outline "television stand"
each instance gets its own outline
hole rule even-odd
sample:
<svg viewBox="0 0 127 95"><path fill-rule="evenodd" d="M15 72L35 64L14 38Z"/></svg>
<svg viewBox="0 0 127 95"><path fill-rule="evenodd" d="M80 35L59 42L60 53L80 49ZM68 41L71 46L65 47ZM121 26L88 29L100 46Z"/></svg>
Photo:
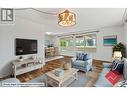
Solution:
<svg viewBox="0 0 127 95"><path fill-rule="evenodd" d="M39 69L43 67L43 64L38 61L39 60L31 59L26 59L22 61L16 60L12 62L13 74L16 79L17 74L18 75L20 75L31 71Z"/></svg>

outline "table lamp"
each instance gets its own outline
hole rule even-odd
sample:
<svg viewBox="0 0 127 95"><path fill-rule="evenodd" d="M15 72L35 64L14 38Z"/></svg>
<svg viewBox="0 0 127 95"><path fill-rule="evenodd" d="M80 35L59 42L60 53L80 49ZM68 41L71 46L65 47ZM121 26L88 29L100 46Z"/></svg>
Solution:
<svg viewBox="0 0 127 95"><path fill-rule="evenodd" d="M119 51L115 51L113 57L115 60L121 60L122 57L122 53Z"/></svg>

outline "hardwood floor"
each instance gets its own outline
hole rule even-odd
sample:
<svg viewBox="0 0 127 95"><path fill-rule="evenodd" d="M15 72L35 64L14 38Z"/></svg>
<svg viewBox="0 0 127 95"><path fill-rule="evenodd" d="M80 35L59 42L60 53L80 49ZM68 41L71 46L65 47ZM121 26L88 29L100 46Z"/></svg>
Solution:
<svg viewBox="0 0 127 95"><path fill-rule="evenodd" d="M65 56L63 60L59 59L61 60L57 60L51 61L47 63L46 64L44 67L38 70L37 70L30 72L17 76L18 79L22 82L26 82L39 76L47 72L55 69L58 68L62 67L62 66L65 62L69 62L71 59L71 57L69 57Z"/></svg>
<svg viewBox="0 0 127 95"><path fill-rule="evenodd" d="M65 56L63 60L57 60L51 61L47 63L46 64L44 67L38 70L37 70L30 72L17 76L18 79L22 82L26 82L35 78L49 71L53 70L57 68L59 68L66 62L70 62L71 58L72 57L69 57ZM104 61L96 60L94 58L93 63L93 65L98 69L98 73L100 73L102 69L102 62Z"/></svg>

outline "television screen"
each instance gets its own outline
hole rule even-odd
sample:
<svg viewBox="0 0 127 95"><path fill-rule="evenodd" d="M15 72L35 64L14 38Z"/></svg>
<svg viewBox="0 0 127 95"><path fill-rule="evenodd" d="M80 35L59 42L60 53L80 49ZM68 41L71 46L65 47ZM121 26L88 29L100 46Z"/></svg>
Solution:
<svg viewBox="0 0 127 95"><path fill-rule="evenodd" d="M15 49L16 53L15 51L16 55L21 55L32 54L36 54L37 52L37 40L29 39L24 39L16 38L15 42L16 50Z"/></svg>

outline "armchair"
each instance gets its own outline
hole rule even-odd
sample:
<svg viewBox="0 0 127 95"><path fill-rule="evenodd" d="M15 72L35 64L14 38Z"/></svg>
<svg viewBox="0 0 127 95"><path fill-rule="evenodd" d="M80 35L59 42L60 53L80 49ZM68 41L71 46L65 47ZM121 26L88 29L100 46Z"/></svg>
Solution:
<svg viewBox="0 0 127 95"><path fill-rule="evenodd" d="M76 53L76 57L72 58L71 65L72 63L72 68L75 68L80 70L86 72L92 69L92 55L87 53Z"/></svg>

